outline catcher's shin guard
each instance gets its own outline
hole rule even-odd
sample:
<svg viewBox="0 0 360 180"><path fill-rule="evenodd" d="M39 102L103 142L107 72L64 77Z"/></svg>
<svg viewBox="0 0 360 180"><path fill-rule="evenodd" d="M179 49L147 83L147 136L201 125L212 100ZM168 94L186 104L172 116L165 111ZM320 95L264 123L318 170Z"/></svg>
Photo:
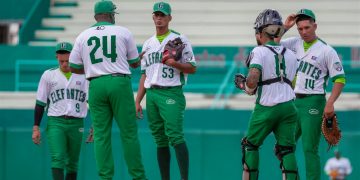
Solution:
<svg viewBox="0 0 360 180"><path fill-rule="evenodd" d="M280 161L280 169L282 170L282 174L283 180L298 180L299 178L297 168L296 160L294 152L295 151L295 147L293 146L284 146L276 144L274 149L275 153L275 154Z"/></svg>
<svg viewBox="0 0 360 180"><path fill-rule="evenodd" d="M259 171L258 170L259 159L258 146L254 145L248 141L247 140L246 136L245 138L243 138L241 143L242 147L242 151L243 157L242 155L243 172L242 179L245 180L257 180Z"/></svg>

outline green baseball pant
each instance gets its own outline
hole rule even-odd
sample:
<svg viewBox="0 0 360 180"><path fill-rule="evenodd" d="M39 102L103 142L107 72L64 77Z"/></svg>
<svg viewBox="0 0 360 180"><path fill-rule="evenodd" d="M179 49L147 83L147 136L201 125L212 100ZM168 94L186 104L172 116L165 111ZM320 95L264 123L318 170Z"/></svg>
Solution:
<svg viewBox="0 0 360 180"><path fill-rule="evenodd" d="M83 133L83 119L81 118L71 119L67 119L56 117L49 116L48 119L46 130L47 139L49 147L51 158L51 167L56 168L65 169L68 173L77 172L78 168L78 163L82 141Z"/></svg>
<svg viewBox="0 0 360 180"><path fill-rule="evenodd" d="M131 81L129 76L120 76L106 75L91 80L89 88L89 101L91 117L94 131L94 137L95 157L100 178L103 179L112 179L114 174L114 162L112 154L111 136L113 120L113 116L120 130L120 137L122 141L123 153L128 169L128 171L134 180L141 180L146 179L144 168L142 163L140 146L137 133L138 128L137 125L135 105Z"/></svg>
<svg viewBox="0 0 360 180"><path fill-rule="evenodd" d="M173 146L180 144L185 142L184 138L183 127L184 112L186 104L186 102L181 86L164 89L156 89L150 88L146 90L146 102L147 114L151 131L156 143L158 147L165 147L169 146L169 142Z"/></svg>
<svg viewBox="0 0 360 180"><path fill-rule="evenodd" d="M281 154L281 165L284 170L288 171L292 171L294 173L286 173L286 179L297 179L297 167L296 160L294 152L295 144L295 134L296 122L298 117L297 110L295 106L293 101L286 102L281 103L271 107L256 104L255 108L252 114L249 124L247 133L242 143L243 147L243 162L247 167L249 171L249 175L251 180L256 180L258 175L259 159L259 152L258 150L267 136L272 132L274 133L277 142L275 148L281 150L275 155Z"/></svg>
<svg viewBox="0 0 360 180"><path fill-rule="evenodd" d="M321 175L320 158L318 151L320 141L321 133L321 127L323 111L326 103L325 95L313 95L305 98L296 99L295 103L297 108L299 112L299 116L298 123L296 131L296 140L298 140L301 135L302 140L303 150L305 159L306 173L306 180L317 180L321 179Z"/></svg>

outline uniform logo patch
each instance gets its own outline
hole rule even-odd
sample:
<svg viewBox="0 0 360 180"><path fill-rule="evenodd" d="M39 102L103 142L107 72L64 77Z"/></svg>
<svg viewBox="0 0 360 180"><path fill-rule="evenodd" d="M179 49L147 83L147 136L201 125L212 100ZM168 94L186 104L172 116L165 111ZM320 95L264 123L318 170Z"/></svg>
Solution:
<svg viewBox="0 0 360 180"><path fill-rule="evenodd" d="M166 104L175 104L177 102L175 100L171 99L167 99L166 102Z"/></svg>
<svg viewBox="0 0 360 180"><path fill-rule="evenodd" d="M309 112L309 114L315 115L320 113L319 112L317 109L310 109Z"/></svg>
<svg viewBox="0 0 360 180"><path fill-rule="evenodd" d="M81 81L76 81L76 85L81 85Z"/></svg>
<svg viewBox="0 0 360 180"><path fill-rule="evenodd" d="M84 132L84 128L79 128L79 132L83 133Z"/></svg>
<svg viewBox="0 0 360 180"><path fill-rule="evenodd" d="M342 64L341 66L340 62L335 62L333 66L336 71L342 71Z"/></svg>
<svg viewBox="0 0 360 180"><path fill-rule="evenodd" d="M312 56L311 59L315 61L317 60L317 57L316 56Z"/></svg>
<svg viewBox="0 0 360 180"><path fill-rule="evenodd" d="M189 52L191 51L186 51L188 52L185 52L183 56L186 61L191 61L193 58L193 53Z"/></svg>
<svg viewBox="0 0 360 180"><path fill-rule="evenodd" d="M98 26L97 25L96 30L104 30L105 28L105 26Z"/></svg>

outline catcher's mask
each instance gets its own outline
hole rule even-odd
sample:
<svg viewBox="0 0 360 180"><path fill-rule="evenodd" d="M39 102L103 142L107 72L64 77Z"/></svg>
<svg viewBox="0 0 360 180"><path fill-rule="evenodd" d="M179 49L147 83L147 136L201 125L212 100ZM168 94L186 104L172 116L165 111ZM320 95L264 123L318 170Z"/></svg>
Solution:
<svg viewBox="0 0 360 180"><path fill-rule="evenodd" d="M279 37L283 35L285 31L285 29L283 26L282 18L281 16L276 10L272 9L266 9L260 13L256 19L255 23L254 24L255 33L257 34L263 32L264 32L269 36L273 38Z"/></svg>

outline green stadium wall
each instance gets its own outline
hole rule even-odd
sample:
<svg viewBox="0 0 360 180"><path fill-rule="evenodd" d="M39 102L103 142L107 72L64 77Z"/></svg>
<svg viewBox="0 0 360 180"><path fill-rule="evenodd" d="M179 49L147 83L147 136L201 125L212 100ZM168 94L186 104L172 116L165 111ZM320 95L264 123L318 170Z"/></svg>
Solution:
<svg viewBox="0 0 360 180"><path fill-rule="evenodd" d="M242 166L241 165L241 147L240 142L246 131L248 120L252 111L218 110L187 110L185 114L185 119L184 123L185 131L185 136L189 147L190 155L190 179L199 180L234 180L241 179ZM42 144L37 146L33 144L31 138L33 119L33 110L0 110L0 179L5 180L23 179L32 180L46 180L51 178L49 151L47 145L46 136L44 132L46 125L46 118L44 118L41 126L42 132ZM340 122L340 126L343 133L343 137L338 147L344 156L349 158L352 164L354 170L347 180L355 180L360 179L360 171L358 171L360 163L360 154L358 153L360 137L360 125L355 117L360 117L360 111L343 111L337 112ZM139 128L139 136L142 149L143 162L149 179L154 180L160 179L156 158L156 147L149 131L146 117L138 122ZM276 142L272 133L265 141L263 145L260 149L260 180L277 179L281 179L281 175L279 167L279 162L276 158L273 152L273 147ZM94 156L93 144L87 144L83 143L80 160L80 168L78 176L78 180L92 180L98 179ZM114 123L112 135L113 151L116 167L114 179L130 180L126 168L122 154L119 131ZM328 158L333 155L332 150L326 152L327 146L322 137L319 151L322 169ZM301 150L301 141L299 141L296 153L301 179L305 179L304 159ZM172 150L171 172L173 179L180 179L175 156ZM85 136L90 126L89 116L85 122ZM328 179L322 170L322 180Z"/></svg>
<svg viewBox="0 0 360 180"><path fill-rule="evenodd" d="M42 73L47 69L56 65L55 54L54 55L55 47L42 47L22 45L14 46L8 46L0 45L1 62L0 71L0 91L15 91L15 63L20 60L27 62L32 62L37 60L44 61L44 64L40 65L26 65L21 66L19 76L18 82L32 83L32 86L17 89L23 91L35 91ZM196 74L189 76L188 85L185 89L196 86L198 87L193 89L197 92L205 92L214 93L223 81L232 61L234 61L241 65L239 66L244 68L242 60L248 55L252 48L253 47L194 47L194 51L198 64L198 70ZM345 70L348 78L344 91L360 91L360 47L336 47L337 52L343 61ZM133 86L136 90L140 74L139 68L133 71ZM47 63L53 61L52 66Z"/></svg>
<svg viewBox="0 0 360 180"><path fill-rule="evenodd" d="M4 0L6 1L1 1L0 12L0 20L10 20L21 21L25 19L27 19L26 18L34 4L35 0Z"/></svg>

